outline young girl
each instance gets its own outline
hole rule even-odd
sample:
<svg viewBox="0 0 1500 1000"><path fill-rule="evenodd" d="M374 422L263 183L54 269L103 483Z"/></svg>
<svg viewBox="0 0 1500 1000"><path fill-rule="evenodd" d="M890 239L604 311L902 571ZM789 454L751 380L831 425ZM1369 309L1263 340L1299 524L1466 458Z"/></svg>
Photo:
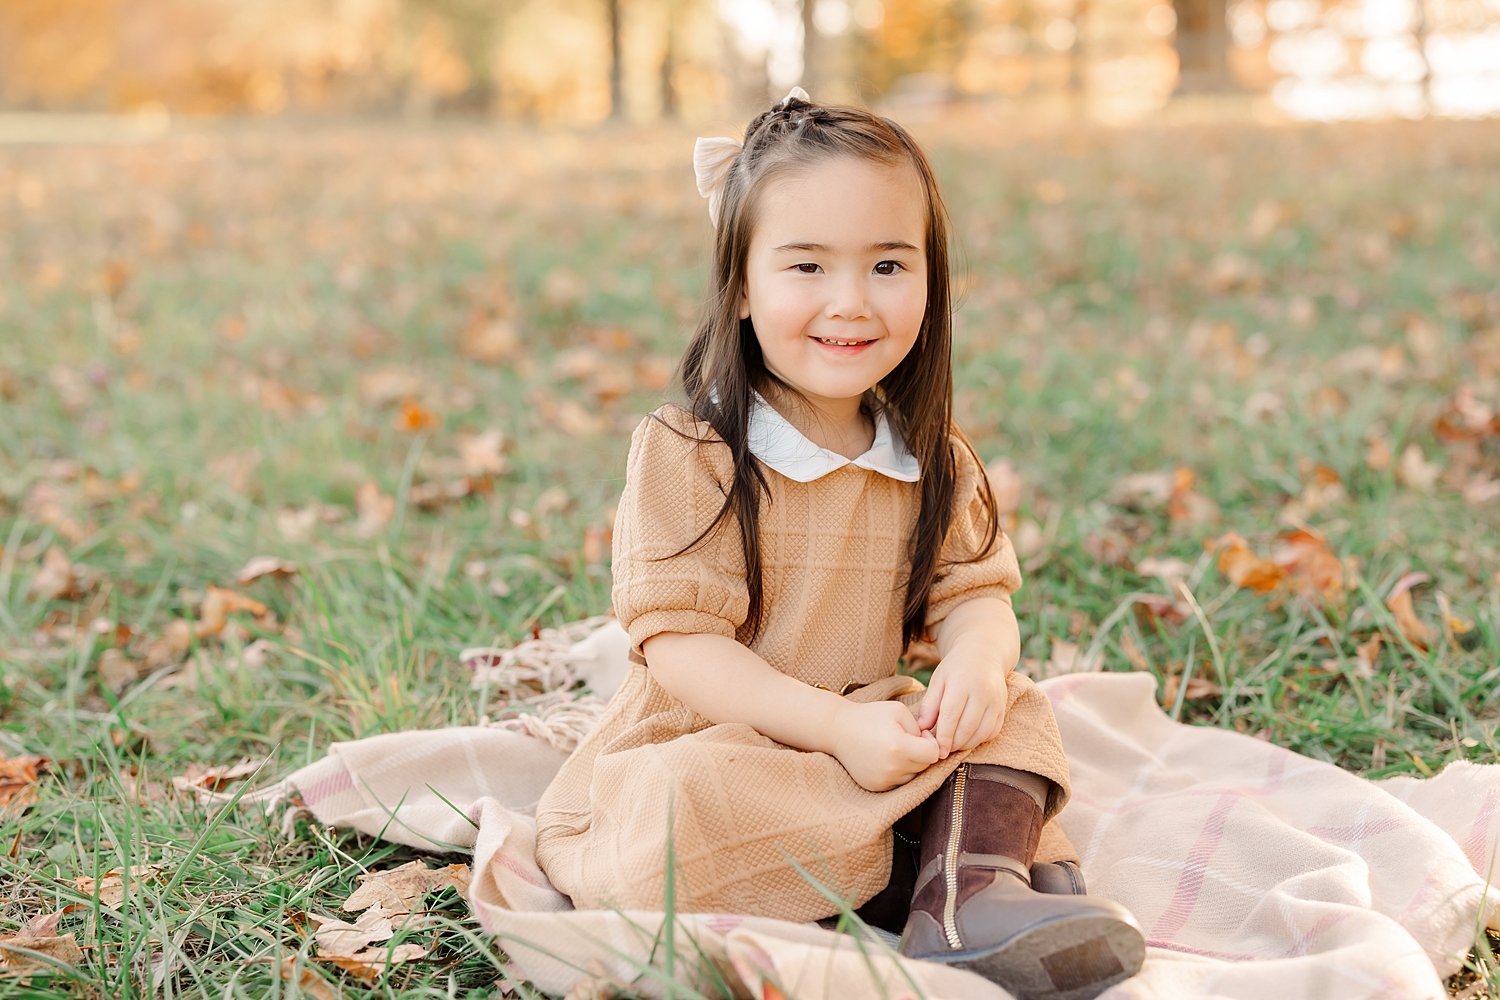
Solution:
<svg viewBox="0 0 1500 1000"><path fill-rule="evenodd" d="M580 908L662 909L671 862L677 910L756 914L806 922L836 914L824 890L846 899L872 922L903 927L904 955L971 966L1024 996L1086 997L1136 972L1144 955L1141 934L1124 908L1083 894L1071 847L1050 822L1069 796L1067 768L1049 704L1030 681L1014 672L1020 643L1010 595L1021 583L1015 555L998 522L982 463L952 421L947 217L927 158L902 127L859 109L814 104L797 90L749 124L744 141L700 140L694 163L717 230L705 315L681 362L686 405L657 409L634 432L613 540L614 610L633 641L632 669L597 730L569 759L538 807L537 858L553 883ZM928 688L895 673L900 655L919 636L934 639L941 658Z"/></svg>

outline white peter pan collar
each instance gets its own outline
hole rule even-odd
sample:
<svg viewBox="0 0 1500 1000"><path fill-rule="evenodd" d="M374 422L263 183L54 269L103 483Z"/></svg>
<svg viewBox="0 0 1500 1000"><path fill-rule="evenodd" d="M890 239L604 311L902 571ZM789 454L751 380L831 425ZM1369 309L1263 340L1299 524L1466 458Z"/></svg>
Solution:
<svg viewBox="0 0 1500 1000"><path fill-rule="evenodd" d="M748 443L751 453L770 468L797 482L810 482L850 464L904 482L914 482L920 479L921 471L919 461L905 450L904 444L894 433L883 410L877 408L874 413L875 437L871 447L858 457L851 459L816 444L806 437L757 392L752 392L752 404L748 428Z"/></svg>

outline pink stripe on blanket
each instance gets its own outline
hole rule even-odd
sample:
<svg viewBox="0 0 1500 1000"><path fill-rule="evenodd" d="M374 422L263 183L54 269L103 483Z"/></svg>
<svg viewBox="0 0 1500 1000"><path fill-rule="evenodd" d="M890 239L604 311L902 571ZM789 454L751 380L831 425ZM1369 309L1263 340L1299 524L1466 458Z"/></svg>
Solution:
<svg viewBox="0 0 1500 1000"><path fill-rule="evenodd" d="M1151 932L1161 938L1172 938L1184 927L1199 898L1208 864L1223 839L1228 814L1243 796L1237 792L1230 791L1223 794L1211 812L1190 851L1171 902Z"/></svg>
<svg viewBox="0 0 1500 1000"><path fill-rule="evenodd" d="M1301 957L1313 950L1313 946L1322 935L1347 919L1350 915L1348 908L1326 914L1317 920L1310 928L1298 935L1285 957Z"/></svg>
<svg viewBox="0 0 1500 1000"><path fill-rule="evenodd" d="M312 806L353 788L353 781L349 773L341 768L338 773L322 780L298 788L306 805Z"/></svg>
<svg viewBox="0 0 1500 1000"><path fill-rule="evenodd" d="M552 888L551 883L544 879L538 879L535 870L523 864L504 852L497 852L494 858L503 868L531 886L541 888Z"/></svg>
<svg viewBox="0 0 1500 1000"><path fill-rule="evenodd" d="M1359 842L1373 836L1409 828L1412 824L1409 819L1392 817L1372 823L1358 823L1339 826L1312 826L1307 828L1307 833L1335 843Z"/></svg>
<svg viewBox="0 0 1500 1000"><path fill-rule="evenodd" d="M1177 941L1153 938L1149 938L1145 941L1148 947L1220 960L1237 962L1263 960L1266 956L1248 953L1225 952L1191 946Z"/></svg>

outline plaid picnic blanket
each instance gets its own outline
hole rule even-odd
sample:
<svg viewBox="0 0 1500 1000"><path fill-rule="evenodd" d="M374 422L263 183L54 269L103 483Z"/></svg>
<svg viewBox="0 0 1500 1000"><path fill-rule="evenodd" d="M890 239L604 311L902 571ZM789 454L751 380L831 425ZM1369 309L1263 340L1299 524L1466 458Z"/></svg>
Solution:
<svg viewBox="0 0 1500 1000"><path fill-rule="evenodd" d="M1149 954L1141 974L1106 993L1109 999L1221 998L1444 998L1443 977L1457 971L1482 924L1500 930L1500 891L1488 886L1500 869L1500 765L1451 764L1430 779L1367 780L1247 735L1174 723L1158 708L1152 676L1091 672L1041 682L1056 712L1072 772L1074 796L1061 821L1079 850L1091 889L1132 909L1147 934ZM317 820L430 850L472 849L476 861L468 895L476 917L509 956L514 975L548 991L582 997L663 993L666 922L660 912L576 911L548 882L534 860L534 805L572 743L588 729L591 706L542 689L537 710L494 725L385 735L332 746L327 757L294 773L260 800L294 792ZM674 978L711 995L808 998L857 996L1005 999L1007 992L963 970L898 958L884 943L818 927L726 914L676 915ZM584 677L602 694L622 674L628 642L616 623L595 621L552 667L533 672L534 687L545 689Z"/></svg>

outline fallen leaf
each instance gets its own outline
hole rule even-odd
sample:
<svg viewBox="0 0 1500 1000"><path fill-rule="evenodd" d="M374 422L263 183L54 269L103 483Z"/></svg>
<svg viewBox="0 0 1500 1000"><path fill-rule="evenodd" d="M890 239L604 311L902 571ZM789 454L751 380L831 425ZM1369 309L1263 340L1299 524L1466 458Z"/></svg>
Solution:
<svg viewBox="0 0 1500 1000"><path fill-rule="evenodd" d="M358 396L368 406L379 408L391 406L403 400L418 397L424 388L422 380L414 373L404 368L388 367L369 370L359 375Z"/></svg>
<svg viewBox="0 0 1500 1000"><path fill-rule="evenodd" d="M1049 659L1045 661L1030 659L1023 661L1022 672L1036 680L1040 680L1066 674L1098 671L1102 669L1102 655L1096 652L1092 657L1084 653L1077 644L1055 637L1052 641Z"/></svg>
<svg viewBox="0 0 1500 1000"><path fill-rule="evenodd" d="M203 790L214 792L223 790L227 785L251 776L261 769L264 761L245 758L235 764L210 767L205 768L195 763L190 763L185 774L171 778L173 786L184 791L196 791Z"/></svg>
<svg viewBox="0 0 1500 1000"><path fill-rule="evenodd" d="M1180 674L1170 674L1164 680L1161 702L1165 707L1171 708L1177 703L1180 691L1186 701L1199 701L1218 697L1221 693L1220 687L1213 681L1195 675L1188 680L1184 691Z"/></svg>
<svg viewBox="0 0 1500 1000"><path fill-rule="evenodd" d="M1411 599L1410 590L1416 586L1429 581L1428 574L1415 572L1406 574L1397 581L1385 603L1393 615L1402 634L1414 645L1423 650L1427 650L1435 637L1434 631L1416 615Z"/></svg>
<svg viewBox="0 0 1500 1000"><path fill-rule="evenodd" d="M364 874L359 877L360 887L346 899L342 906L346 911L355 912L377 905L382 906L385 912L392 915L409 913L416 902L426 894L450 886L466 893L471 870L466 864L454 864L441 868L429 868L419 859L394 869Z"/></svg>
<svg viewBox="0 0 1500 1000"><path fill-rule="evenodd" d="M352 954L320 953L319 958L365 980L375 979L386 971L389 966L425 957L428 949L412 943L403 943L390 948L368 948Z"/></svg>
<svg viewBox="0 0 1500 1000"><path fill-rule="evenodd" d="M49 546L43 556L42 566L33 577L28 587L28 596L34 599L51 600L69 600L84 596L80 577L65 553L58 546Z"/></svg>
<svg viewBox="0 0 1500 1000"><path fill-rule="evenodd" d="M110 648L101 653L96 669L102 686L113 692L120 692L140 678L143 672L142 665L129 657L119 648Z"/></svg>
<svg viewBox="0 0 1500 1000"><path fill-rule="evenodd" d="M50 937L57 936L57 929L61 919L65 914L81 908L81 904L69 904L53 912L36 916L28 921L25 928L24 935L34 937Z"/></svg>
<svg viewBox="0 0 1500 1000"><path fill-rule="evenodd" d="M45 971L55 969L55 965L78 966L83 962L83 954L76 942L75 936L72 932L58 936L15 935L0 937L0 966L33 971Z"/></svg>
<svg viewBox="0 0 1500 1000"><path fill-rule="evenodd" d="M1255 554L1244 539L1236 533L1231 532L1204 544L1206 548L1218 551L1217 565L1220 572L1236 586L1267 594L1277 588L1285 575L1282 567Z"/></svg>
<svg viewBox="0 0 1500 1000"><path fill-rule="evenodd" d="M1427 461L1420 447L1413 442L1403 450L1397 468L1397 477L1404 484L1420 492L1427 493L1432 491L1442 471L1441 467L1435 463Z"/></svg>
<svg viewBox="0 0 1500 1000"><path fill-rule="evenodd" d="M522 342L513 322L507 318L487 315L481 312L475 314L460 333L458 340L458 352L467 359L484 364L499 364L514 358L522 346Z"/></svg>
<svg viewBox="0 0 1500 1000"><path fill-rule="evenodd" d="M375 482L367 481L359 487L356 496L357 522L354 530L359 537L370 538L382 532L394 517L396 499L383 495Z"/></svg>
<svg viewBox="0 0 1500 1000"><path fill-rule="evenodd" d="M472 496L491 493L494 485L489 477L464 476L447 482L434 482L414 484L409 490L408 499L411 505L417 509L430 512Z"/></svg>
<svg viewBox="0 0 1500 1000"><path fill-rule="evenodd" d="M1343 564L1322 535L1309 529L1300 528L1280 534L1280 544L1272 560L1286 572L1282 583L1289 589L1304 596L1320 598L1325 604L1333 605L1342 601L1346 591Z"/></svg>
<svg viewBox="0 0 1500 1000"><path fill-rule="evenodd" d="M72 880L83 895L93 898L96 894L101 904L114 910L122 904L125 893L125 869L115 868L98 877L88 876L78 876ZM160 865L140 865L129 868L129 877L132 882L139 882L151 879L163 871L164 867Z"/></svg>
<svg viewBox="0 0 1500 1000"><path fill-rule="evenodd" d="M1355 673L1358 678L1369 680L1377 674L1376 666L1378 655L1383 643L1383 636L1379 633L1375 633L1370 639L1356 645L1355 668Z"/></svg>
<svg viewBox="0 0 1500 1000"><path fill-rule="evenodd" d="M1217 519L1219 515L1218 505L1195 491L1196 474L1190 469L1180 466L1172 473L1172 485L1167 500L1168 516L1173 522L1188 525L1203 524Z"/></svg>
<svg viewBox="0 0 1500 1000"><path fill-rule="evenodd" d="M269 615L269 608L261 602L232 590L209 585L200 606L196 635L200 639L218 636L223 632L231 614L240 613L249 613L260 619Z"/></svg>
<svg viewBox="0 0 1500 1000"><path fill-rule="evenodd" d="M496 428L477 433L462 435L459 440L459 452L465 472L471 476L499 476L508 469L508 461L506 456L507 442L502 432Z"/></svg>
<svg viewBox="0 0 1500 1000"><path fill-rule="evenodd" d="M1138 594L1132 599L1138 617L1147 625L1159 620L1171 624L1179 624L1187 619L1191 612L1190 607L1181 600L1161 594ZM1180 592L1174 588L1174 594Z"/></svg>
<svg viewBox="0 0 1500 1000"><path fill-rule="evenodd" d="M13 758L0 757L0 811L17 812L23 810L35 801L38 793L37 784L41 773L46 770L49 760L41 756L25 755Z"/></svg>
<svg viewBox="0 0 1500 1000"><path fill-rule="evenodd" d="M376 903L364 911L353 924L335 917L312 914L308 917L316 926L314 937L320 956L328 954L351 955L364 949L374 943L388 940L395 932L388 914L380 904Z"/></svg>
<svg viewBox="0 0 1500 1000"><path fill-rule="evenodd" d="M299 572L297 564L271 556L258 556L251 559L237 574L236 581L240 586L246 586L268 576L283 578L295 575Z"/></svg>
<svg viewBox="0 0 1500 1000"><path fill-rule="evenodd" d="M279 970L281 981L295 985L302 995L317 1000L341 1000L343 994L336 986L327 982L306 966L299 966L295 958L286 958L281 963Z"/></svg>
<svg viewBox="0 0 1500 1000"><path fill-rule="evenodd" d="M398 430L410 433L419 433L437 428L441 422L436 415L413 400L407 399L402 402L401 409L395 420L395 425Z"/></svg>
<svg viewBox="0 0 1500 1000"><path fill-rule="evenodd" d="M1160 579L1172 593L1176 593L1178 586L1186 581L1194 568L1182 559L1149 557L1140 561L1135 567L1135 573Z"/></svg>

